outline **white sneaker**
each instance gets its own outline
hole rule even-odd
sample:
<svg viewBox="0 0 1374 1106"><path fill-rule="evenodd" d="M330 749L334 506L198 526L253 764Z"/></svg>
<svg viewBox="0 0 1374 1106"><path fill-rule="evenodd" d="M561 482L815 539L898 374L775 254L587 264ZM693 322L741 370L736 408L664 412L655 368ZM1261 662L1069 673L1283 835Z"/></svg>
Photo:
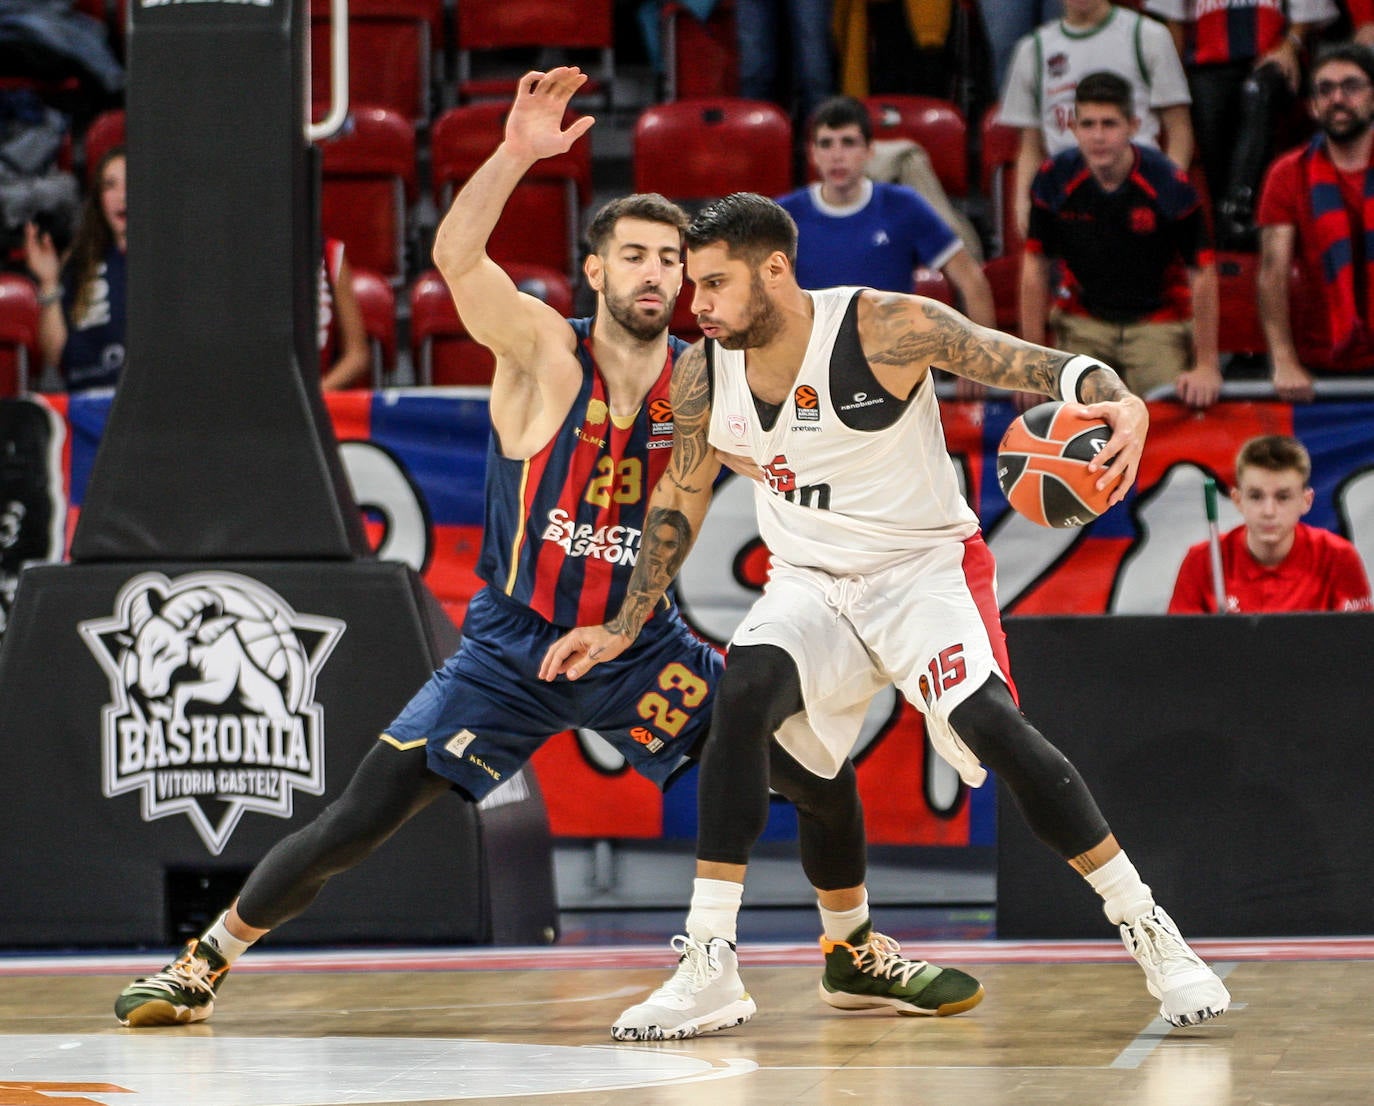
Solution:
<svg viewBox="0 0 1374 1106"><path fill-rule="evenodd" d="M739 975L735 947L723 938L712 938L707 944L679 934L671 939L672 948L680 954L678 967L667 983L652 993L647 1000L624 1011L611 1028L612 1038L623 1041L651 1041L686 1038L739 1025L750 1019L756 1011L756 1004L745 990Z"/></svg>
<svg viewBox="0 0 1374 1106"><path fill-rule="evenodd" d="M1161 1002L1160 1016L1171 1025L1181 1027L1195 1025L1224 1013L1230 1004L1230 995L1220 978L1193 952L1181 935L1176 925L1163 908L1156 906L1151 912L1142 916L1133 923L1120 925L1120 930L1125 947L1145 971L1148 991Z"/></svg>

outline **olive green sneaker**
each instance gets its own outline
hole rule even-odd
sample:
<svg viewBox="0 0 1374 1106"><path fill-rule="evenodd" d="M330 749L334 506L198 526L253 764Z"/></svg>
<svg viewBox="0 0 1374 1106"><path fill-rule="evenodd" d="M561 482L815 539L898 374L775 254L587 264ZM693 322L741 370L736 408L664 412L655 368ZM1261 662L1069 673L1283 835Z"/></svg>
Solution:
<svg viewBox="0 0 1374 1106"><path fill-rule="evenodd" d="M899 942L873 931L870 923L865 923L844 941L833 941L823 936L820 941L827 965L819 987L820 997L831 1006L846 1010L889 1007L905 1015L950 1016L970 1010L982 1001L985 990L976 979L956 969L940 968L920 960L901 958Z"/></svg>
<svg viewBox="0 0 1374 1106"><path fill-rule="evenodd" d="M164 1026L204 1021L212 1015L216 988L231 967L209 944L193 939L186 944L178 958L150 977L137 979L122 991L115 1003L115 1012L122 1025L132 1027Z"/></svg>

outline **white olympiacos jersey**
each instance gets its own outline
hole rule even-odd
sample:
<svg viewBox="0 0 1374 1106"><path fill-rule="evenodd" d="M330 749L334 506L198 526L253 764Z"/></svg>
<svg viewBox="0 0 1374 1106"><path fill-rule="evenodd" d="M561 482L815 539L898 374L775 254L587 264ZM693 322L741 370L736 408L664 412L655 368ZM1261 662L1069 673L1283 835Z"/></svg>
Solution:
<svg viewBox="0 0 1374 1106"><path fill-rule="evenodd" d="M765 429L746 380L744 351L726 350L711 342L714 362L710 443L723 451L751 458L762 467L767 483L755 483L754 493L761 536L775 559L841 576L873 572L940 544L963 541L978 531L978 519L963 497L946 445L932 380L924 380L905 404L881 389L859 347L856 323L858 287L808 292L815 310L812 331L796 380L771 429Z"/></svg>
<svg viewBox="0 0 1374 1106"><path fill-rule="evenodd" d="M1192 102L1183 68L1169 31L1162 24L1123 7L1113 6L1106 21L1084 32L1068 28L1060 21L1046 23L1019 41L1007 76L999 110L999 122L1018 128L1040 127L1049 157L1077 145L1071 127L1077 83L1087 74L1102 70L1113 71L1129 81L1141 126L1135 140L1149 146L1159 146L1160 125L1156 110Z"/></svg>

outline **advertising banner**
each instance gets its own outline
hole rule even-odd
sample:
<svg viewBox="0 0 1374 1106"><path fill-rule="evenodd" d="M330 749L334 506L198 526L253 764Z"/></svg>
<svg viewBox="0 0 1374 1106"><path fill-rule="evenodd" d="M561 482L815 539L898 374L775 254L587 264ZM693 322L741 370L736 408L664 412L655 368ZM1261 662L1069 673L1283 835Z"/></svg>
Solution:
<svg viewBox="0 0 1374 1106"><path fill-rule="evenodd" d="M1137 485L1126 501L1083 529L1046 530L1011 512L995 480L996 446L1015 412L1010 403L945 403L943 409L947 445L997 561L1002 615L1157 614L1165 611L1178 568L1189 546L1207 538L1202 486L1209 475L1229 489L1235 454L1246 438L1263 433L1291 433L1305 443L1313 457L1315 504L1306 521L1343 533L1374 563L1374 401L1321 403L1299 408L1273 402L1225 402L1202 414L1167 402L1152 404L1150 436ZM347 473L377 554L415 567L457 623L480 582L474 572L480 545L484 465L488 426L484 389L428 389L330 395L327 402ZM988 786L971 793L927 747L919 713L889 690L874 703L855 755L871 843L898 845L992 845L996 802ZM632 772L594 733L578 732L555 737L534 759L554 834L568 837L693 838L696 824L695 773L690 773L664 795ZM24 474L30 502L5 490L0 538L15 547L24 533L24 561L62 558L62 518L70 541L109 406L109 396L79 395L4 402L24 405L23 439L34 458L11 458L10 470ZM726 642L766 577L768 555L756 532L749 483L727 473L679 584L679 601L695 629L714 644ZM788 804L776 803L766 836L775 840L795 837L795 818ZM18 564L0 560L0 598L7 607ZM1221 528L1237 525L1240 516L1223 495ZM41 526L48 555L39 556L29 530ZM33 431L35 409L46 417L46 433Z"/></svg>

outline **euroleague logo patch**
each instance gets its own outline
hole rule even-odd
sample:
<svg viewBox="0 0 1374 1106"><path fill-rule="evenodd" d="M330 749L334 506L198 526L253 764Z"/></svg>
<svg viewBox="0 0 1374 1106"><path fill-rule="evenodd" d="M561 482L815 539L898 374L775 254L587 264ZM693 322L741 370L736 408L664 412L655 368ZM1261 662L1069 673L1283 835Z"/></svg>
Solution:
<svg viewBox="0 0 1374 1106"><path fill-rule="evenodd" d="M671 436L674 430L672 402L664 398L656 398L649 404L650 434L654 436Z"/></svg>
<svg viewBox="0 0 1374 1106"><path fill-rule="evenodd" d="M820 420L819 399L816 389L808 385L802 385L797 388L794 393L795 416L798 421L816 422Z"/></svg>
<svg viewBox="0 0 1374 1106"><path fill-rule="evenodd" d="M77 629L109 679L112 698L102 712L102 790L106 797L139 791L144 821L185 813L211 853L220 855L245 810L291 818L294 789L316 796L325 792L321 706L315 700L315 680L346 626L341 620L296 613L277 593L256 580L235 573L210 571L170 579L153 571L129 579L115 598L113 616L80 622Z"/></svg>

